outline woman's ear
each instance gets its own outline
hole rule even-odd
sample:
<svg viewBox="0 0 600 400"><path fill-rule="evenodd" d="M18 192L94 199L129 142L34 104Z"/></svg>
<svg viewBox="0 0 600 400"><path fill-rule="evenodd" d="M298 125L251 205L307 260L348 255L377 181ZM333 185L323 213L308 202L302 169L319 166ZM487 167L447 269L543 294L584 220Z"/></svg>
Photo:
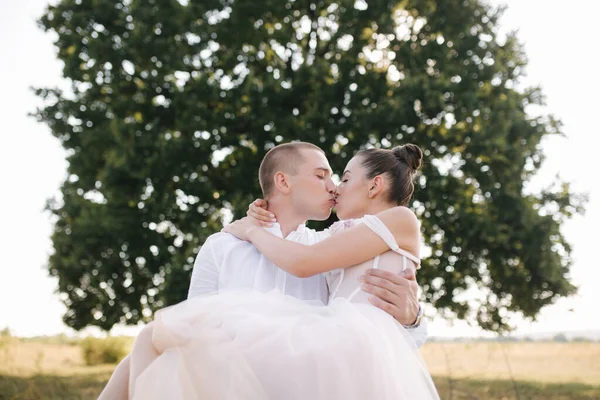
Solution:
<svg viewBox="0 0 600 400"><path fill-rule="evenodd" d="M374 198L375 197L379 194L383 192L384 188L384 180L382 176L378 175L373 178L373 179L370 184L370 188L368 193L368 197L370 198Z"/></svg>
<svg viewBox="0 0 600 400"><path fill-rule="evenodd" d="M289 178L284 172L278 171L273 177L276 190L286 194L290 193L291 185Z"/></svg>

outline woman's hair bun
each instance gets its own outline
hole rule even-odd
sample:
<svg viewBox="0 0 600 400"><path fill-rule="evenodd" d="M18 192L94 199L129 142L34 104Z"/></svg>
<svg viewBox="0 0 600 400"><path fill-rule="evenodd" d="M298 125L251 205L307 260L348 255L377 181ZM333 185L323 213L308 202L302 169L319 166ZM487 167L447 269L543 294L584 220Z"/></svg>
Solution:
<svg viewBox="0 0 600 400"><path fill-rule="evenodd" d="M406 144L401 146L397 146L392 149L392 153L400 162L405 163L414 173L422 166L423 152L417 145L413 144Z"/></svg>

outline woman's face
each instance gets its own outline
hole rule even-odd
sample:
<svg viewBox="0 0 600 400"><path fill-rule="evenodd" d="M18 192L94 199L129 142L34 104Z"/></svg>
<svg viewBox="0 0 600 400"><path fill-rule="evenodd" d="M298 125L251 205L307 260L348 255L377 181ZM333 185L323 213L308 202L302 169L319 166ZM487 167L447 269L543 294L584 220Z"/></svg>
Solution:
<svg viewBox="0 0 600 400"><path fill-rule="evenodd" d="M354 156L348 163L342 177L341 182L338 186L336 192L337 198L335 207L338 218L342 220L360 218L364 216L368 207L369 199L368 194L370 181L366 177L366 171L362 164L359 156Z"/></svg>

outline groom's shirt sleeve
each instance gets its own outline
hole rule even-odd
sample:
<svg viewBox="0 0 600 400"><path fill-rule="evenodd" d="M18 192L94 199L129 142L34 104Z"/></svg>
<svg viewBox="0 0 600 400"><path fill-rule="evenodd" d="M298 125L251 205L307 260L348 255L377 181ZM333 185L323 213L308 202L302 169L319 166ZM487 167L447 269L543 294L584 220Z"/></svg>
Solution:
<svg viewBox="0 0 600 400"><path fill-rule="evenodd" d="M205 242L201 248L195 260L188 292L188 298L195 297L201 295L217 293L219 288L219 271L223 256L223 248L220 238L224 233L218 233L210 236Z"/></svg>
<svg viewBox="0 0 600 400"><path fill-rule="evenodd" d="M411 336L415 342L416 345L419 349L426 342L428 335L428 331L427 322L425 318L423 318L421 323L419 327L406 329L406 330Z"/></svg>

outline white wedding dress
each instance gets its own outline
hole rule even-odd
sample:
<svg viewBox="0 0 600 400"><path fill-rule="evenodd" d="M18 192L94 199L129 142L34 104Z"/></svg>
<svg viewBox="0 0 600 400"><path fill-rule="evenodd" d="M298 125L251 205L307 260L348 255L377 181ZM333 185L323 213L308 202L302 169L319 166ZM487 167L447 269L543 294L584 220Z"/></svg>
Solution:
<svg viewBox="0 0 600 400"><path fill-rule="evenodd" d="M368 215L359 220L380 236L389 246L391 250L365 263L328 273L327 280L331 294L328 306L306 302L278 292L234 291L193 298L158 312L156 316L153 343L162 354L135 380L133 399L288 400L439 399L433 382L411 336L391 316L370 304L365 293L360 290L358 278L367 268L378 268L397 272L420 263L418 259L398 247L391 232L377 217ZM344 229L353 223L337 223L332 231Z"/></svg>

